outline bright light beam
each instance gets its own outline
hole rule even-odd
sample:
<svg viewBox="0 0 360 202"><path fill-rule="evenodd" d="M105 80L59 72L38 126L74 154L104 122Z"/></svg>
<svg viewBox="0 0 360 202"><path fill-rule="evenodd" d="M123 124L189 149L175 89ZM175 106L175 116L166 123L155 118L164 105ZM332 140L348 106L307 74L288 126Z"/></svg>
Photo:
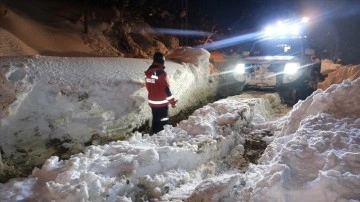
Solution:
<svg viewBox="0 0 360 202"><path fill-rule="evenodd" d="M307 17L303 17L302 20L303 23L308 23L309 22L309 18Z"/></svg>
<svg viewBox="0 0 360 202"><path fill-rule="evenodd" d="M200 31L192 30L187 30L175 29L159 28L155 28L155 31L160 33L167 34L178 35L195 36L206 36L210 34L209 32Z"/></svg>
<svg viewBox="0 0 360 202"><path fill-rule="evenodd" d="M241 42L244 42L256 39L260 37L261 35L261 33L257 32L253 33L252 33L239 36L233 37L226 39L203 45L200 45L196 47L199 48L203 48L209 50L213 49L217 49L226 47L234 45Z"/></svg>

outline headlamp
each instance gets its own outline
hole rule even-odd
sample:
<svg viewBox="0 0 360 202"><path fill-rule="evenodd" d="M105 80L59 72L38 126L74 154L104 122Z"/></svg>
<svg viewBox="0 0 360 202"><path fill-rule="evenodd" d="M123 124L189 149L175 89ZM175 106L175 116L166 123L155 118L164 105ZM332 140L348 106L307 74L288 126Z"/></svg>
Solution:
<svg viewBox="0 0 360 202"><path fill-rule="evenodd" d="M298 70L299 68L300 70L300 64L298 63L286 63L285 67L284 68L284 72L283 70L284 74L286 74L291 75L296 73Z"/></svg>
<svg viewBox="0 0 360 202"><path fill-rule="evenodd" d="M263 34L268 37L273 37L292 36L296 36L294 37L300 36L304 28L304 26L309 20L309 18L305 17L299 20L294 20L278 21L276 24L268 26L264 29Z"/></svg>
<svg viewBox="0 0 360 202"><path fill-rule="evenodd" d="M245 72L245 64L241 63L240 63L236 65L234 71L239 74L244 74Z"/></svg>

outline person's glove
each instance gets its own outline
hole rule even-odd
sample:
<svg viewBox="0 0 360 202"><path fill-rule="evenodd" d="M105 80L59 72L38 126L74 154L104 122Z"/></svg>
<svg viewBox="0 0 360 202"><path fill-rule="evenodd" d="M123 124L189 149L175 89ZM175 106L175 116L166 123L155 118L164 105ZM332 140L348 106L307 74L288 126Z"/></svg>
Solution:
<svg viewBox="0 0 360 202"><path fill-rule="evenodd" d="M175 108L176 106L176 102L177 104L178 100L173 100L175 101L171 103L172 108Z"/></svg>

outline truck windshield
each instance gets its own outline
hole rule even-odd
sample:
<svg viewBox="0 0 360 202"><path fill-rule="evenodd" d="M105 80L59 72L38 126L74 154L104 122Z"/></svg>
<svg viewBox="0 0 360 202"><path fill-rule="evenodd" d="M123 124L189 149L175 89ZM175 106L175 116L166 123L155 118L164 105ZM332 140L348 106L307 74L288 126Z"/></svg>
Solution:
<svg viewBox="0 0 360 202"><path fill-rule="evenodd" d="M302 46L301 39L297 38L283 38L281 39L272 39L262 40L255 42L250 52L250 56L300 56L302 53Z"/></svg>

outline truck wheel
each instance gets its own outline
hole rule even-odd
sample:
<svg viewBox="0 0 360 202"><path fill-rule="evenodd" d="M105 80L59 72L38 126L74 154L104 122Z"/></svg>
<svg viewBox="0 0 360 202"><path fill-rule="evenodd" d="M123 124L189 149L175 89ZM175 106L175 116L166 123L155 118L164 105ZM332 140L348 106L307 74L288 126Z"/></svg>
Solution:
<svg viewBox="0 0 360 202"><path fill-rule="evenodd" d="M304 88L297 87L295 88L296 87L279 92L280 96L284 103L289 104L295 104L300 100L304 100L314 91L309 88L306 87Z"/></svg>
<svg viewBox="0 0 360 202"><path fill-rule="evenodd" d="M297 90L296 88L292 88L292 89L283 90L279 92L279 94L283 103L292 105L296 103L298 100L297 96L298 92L297 94Z"/></svg>
<svg viewBox="0 0 360 202"><path fill-rule="evenodd" d="M297 103L300 100L305 100L309 94L310 90L309 92L309 88L305 87L306 88L299 88L295 89L296 93L296 96L295 94L294 98L296 101Z"/></svg>

